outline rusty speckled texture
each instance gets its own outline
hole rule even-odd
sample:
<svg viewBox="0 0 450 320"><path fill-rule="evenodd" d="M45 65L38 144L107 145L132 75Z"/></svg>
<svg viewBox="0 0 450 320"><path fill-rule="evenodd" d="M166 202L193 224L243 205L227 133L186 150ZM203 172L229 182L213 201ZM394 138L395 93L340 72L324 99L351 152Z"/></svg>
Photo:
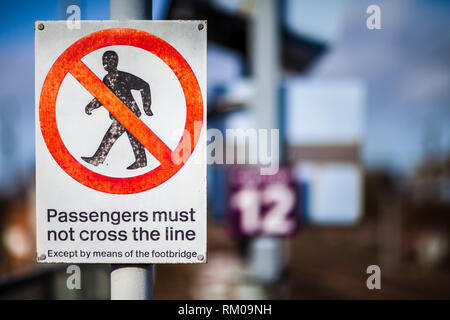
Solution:
<svg viewBox="0 0 450 320"><path fill-rule="evenodd" d="M106 51L103 55L103 66L108 73L104 78L103 82L138 118L142 114L137 104L132 95L131 90L139 90L141 94L144 111L148 116L152 116L153 114L150 108L151 104L151 93L149 84L143 80L129 73L124 72L117 70L118 62L118 54L114 51ZM110 112L110 116L113 121L111 125L105 134L95 154L91 157L82 157L83 160L95 166L103 163L112 147L119 137L126 131L132 147L135 158L135 162L126 169L135 169L147 166L147 160L144 147L138 140L118 122ZM98 99L94 98L84 109L89 116L93 110L102 106Z"/></svg>

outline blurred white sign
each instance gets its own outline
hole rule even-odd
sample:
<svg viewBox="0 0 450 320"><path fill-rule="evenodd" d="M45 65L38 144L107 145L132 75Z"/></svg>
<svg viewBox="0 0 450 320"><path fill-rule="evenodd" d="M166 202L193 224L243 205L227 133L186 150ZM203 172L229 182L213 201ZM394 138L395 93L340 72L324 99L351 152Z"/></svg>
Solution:
<svg viewBox="0 0 450 320"><path fill-rule="evenodd" d="M364 123L364 107L365 91L363 86L359 82L347 81L323 81L317 80L309 81L305 79L295 78L286 82L287 130L287 138L290 145L325 145L336 144L336 145L360 143L363 137Z"/></svg>
<svg viewBox="0 0 450 320"><path fill-rule="evenodd" d="M357 222L361 214L362 200L362 175L358 166L350 163L335 163L319 164L311 162L305 162L297 166L296 171L297 177L307 192L302 193L308 197L306 208L304 206L304 212L306 220L313 223L322 224L352 224Z"/></svg>

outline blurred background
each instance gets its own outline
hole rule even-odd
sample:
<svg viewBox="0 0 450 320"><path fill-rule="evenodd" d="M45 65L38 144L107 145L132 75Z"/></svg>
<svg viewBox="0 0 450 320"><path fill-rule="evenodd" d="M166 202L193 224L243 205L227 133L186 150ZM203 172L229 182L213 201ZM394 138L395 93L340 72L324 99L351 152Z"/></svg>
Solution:
<svg viewBox="0 0 450 320"><path fill-rule="evenodd" d="M255 166L208 165L208 265L159 265L155 267L154 298L159 299L380 299L450 298L450 2L442 0L363 0L153 0L153 19L208 19L208 126L223 132L228 128L279 128L281 170L274 176L260 176ZM0 299L109 299L109 265L82 265L82 290L67 290L66 265L39 266L35 263L34 134L34 20L66 20L68 5L79 5L82 20L109 20L109 0L0 1ZM366 285L369 265L379 265L381 272L381 290L369 290ZM246 149L246 143L234 147Z"/></svg>

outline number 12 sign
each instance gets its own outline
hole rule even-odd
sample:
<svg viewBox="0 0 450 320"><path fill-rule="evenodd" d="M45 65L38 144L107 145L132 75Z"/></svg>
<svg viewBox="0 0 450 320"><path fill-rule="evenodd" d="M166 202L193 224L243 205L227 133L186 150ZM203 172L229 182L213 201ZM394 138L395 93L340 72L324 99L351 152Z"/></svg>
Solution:
<svg viewBox="0 0 450 320"><path fill-rule="evenodd" d="M298 205L297 188L290 168L282 168L274 175L260 175L259 169L239 167L231 172L229 183L229 198L228 202L230 217L230 225L232 234L236 236L253 236L260 235L287 236L291 235L296 231L298 223L297 209Z"/></svg>

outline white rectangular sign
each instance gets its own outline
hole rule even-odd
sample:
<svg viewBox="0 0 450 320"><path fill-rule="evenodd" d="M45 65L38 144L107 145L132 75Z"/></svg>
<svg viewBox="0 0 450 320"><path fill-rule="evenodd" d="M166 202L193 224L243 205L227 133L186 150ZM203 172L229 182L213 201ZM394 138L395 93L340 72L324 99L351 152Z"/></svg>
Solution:
<svg viewBox="0 0 450 320"><path fill-rule="evenodd" d="M37 21L35 26L36 166L37 261L41 263L206 263L206 33L207 25L205 21L82 21L78 29L64 21Z"/></svg>

